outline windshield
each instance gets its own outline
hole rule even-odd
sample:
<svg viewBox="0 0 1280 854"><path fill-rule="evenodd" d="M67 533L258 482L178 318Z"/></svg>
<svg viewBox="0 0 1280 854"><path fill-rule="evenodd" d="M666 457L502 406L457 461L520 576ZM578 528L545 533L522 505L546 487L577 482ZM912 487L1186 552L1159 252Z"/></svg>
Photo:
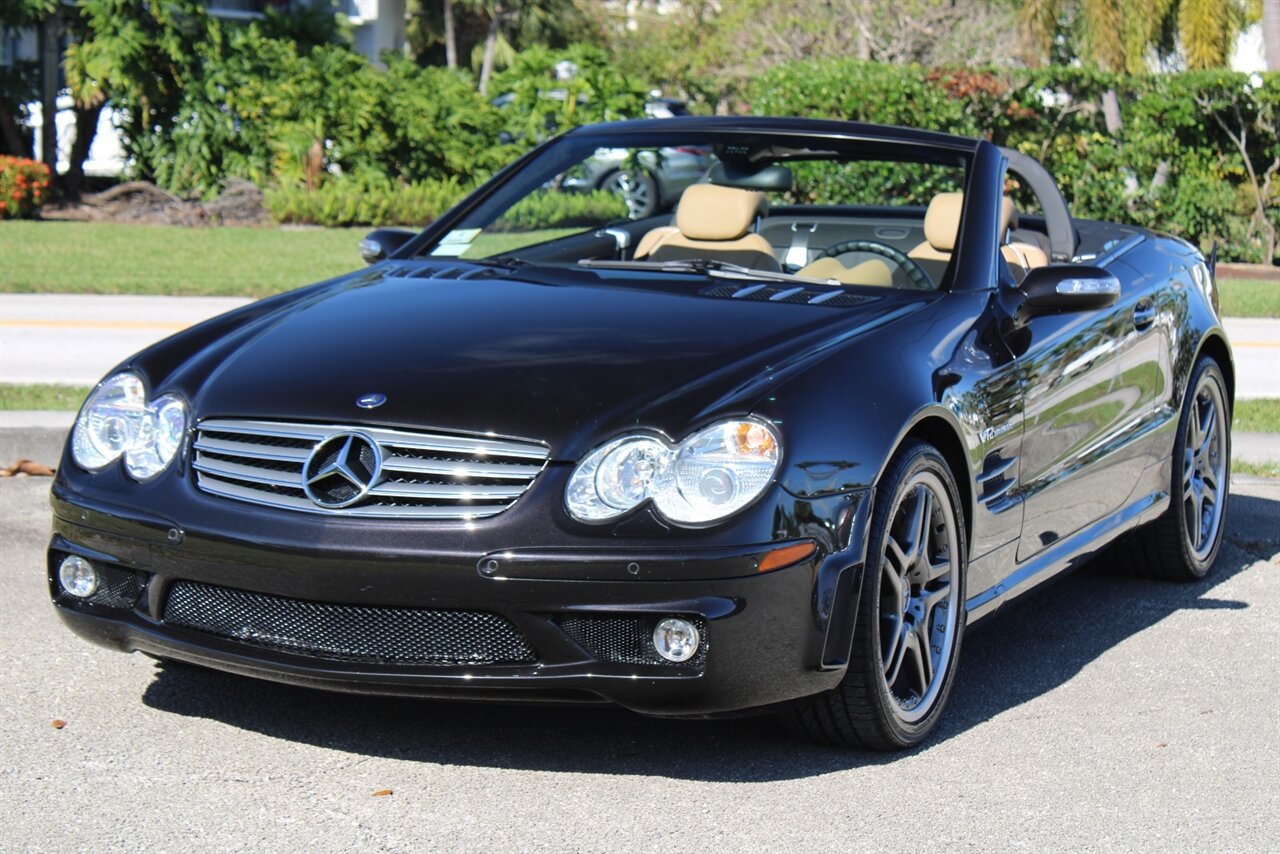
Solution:
<svg viewBox="0 0 1280 854"><path fill-rule="evenodd" d="M552 144L423 250L429 256L479 261L647 268L751 271L763 278L794 276L844 285L933 289L945 284L958 228L969 155L941 148L757 133L704 132L693 138L671 133L566 136Z"/></svg>

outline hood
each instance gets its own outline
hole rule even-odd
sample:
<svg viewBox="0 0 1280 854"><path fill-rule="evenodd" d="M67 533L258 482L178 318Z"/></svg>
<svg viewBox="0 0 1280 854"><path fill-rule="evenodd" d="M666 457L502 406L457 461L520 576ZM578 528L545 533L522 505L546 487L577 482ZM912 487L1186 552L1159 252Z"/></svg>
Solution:
<svg viewBox="0 0 1280 854"><path fill-rule="evenodd" d="M888 295L840 308L707 296L717 284L699 276L639 279L635 274L548 268L507 270L475 268L463 279L399 275L361 276L313 291L249 322L234 334L200 347L171 378L188 392L197 418L235 417L314 421L493 434L546 442L556 459L575 459L606 435L638 425L661 430L677 438L705 417L745 412L773 385L838 343L903 312L903 302ZM356 407L356 398L372 393L386 395L386 402L372 411Z"/></svg>

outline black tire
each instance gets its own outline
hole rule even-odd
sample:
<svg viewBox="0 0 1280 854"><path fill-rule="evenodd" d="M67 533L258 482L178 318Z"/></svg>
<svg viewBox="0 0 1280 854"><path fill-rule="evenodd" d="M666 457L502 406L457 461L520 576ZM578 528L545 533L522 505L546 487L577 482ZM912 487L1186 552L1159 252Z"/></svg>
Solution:
<svg viewBox="0 0 1280 854"><path fill-rule="evenodd" d="M1148 578L1181 581L1195 581L1204 578L1215 561L1220 548L1225 528L1229 493L1231 411L1225 381L1218 365L1210 356L1202 356L1195 366L1183 401L1172 458L1169 509L1157 520L1132 533L1114 546L1107 560L1111 568L1124 574ZM1221 434L1220 457L1213 463L1220 485L1215 499L1217 516L1209 527L1207 538L1197 546L1191 518L1195 513L1189 506L1186 481L1189 461L1187 455L1192 417L1204 415L1202 393L1207 393L1217 408L1217 426ZM1206 524L1201 511L1201 525Z"/></svg>
<svg viewBox="0 0 1280 854"><path fill-rule="evenodd" d="M817 741L847 747L891 751L914 747L926 739L938 724L951 689L964 629L964 580L968 566L964 518L954 477L941 454L925 442L909 440L895 453L878 486L848 668L839 686L785 712L787 724ZM894 584L909 582L916 570L896 571L906 550L896 544L903 531L917 526L927 513L931 533L910 546L916 568L923 554L932 580L920 585L920 603L943 588L926 591L926 585L938 585L942 579L932 577L940 562L946 561L946 597L922 606L923 617L913 624L912 594L886 583L891 575L901 575ZM919 702L912 707L896 693L913 675L902 670L912 648L922 681ZM922 486L939 501L916 508ZM919 638L933 638L922 650ZM927 665L923 659L935 657L935 664ZM889 556L890 540L897 556ZM939 531L945 529L945 549ZM885 670L898 674L892 680ZM946 636L934 635L943 628Z"/></svg>

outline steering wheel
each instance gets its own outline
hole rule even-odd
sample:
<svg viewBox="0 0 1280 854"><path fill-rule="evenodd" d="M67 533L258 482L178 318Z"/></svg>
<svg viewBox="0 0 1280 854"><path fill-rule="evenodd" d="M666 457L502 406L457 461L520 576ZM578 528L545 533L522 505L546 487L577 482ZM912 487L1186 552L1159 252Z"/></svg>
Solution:
<svg viewBox="0 0 1280 854"><path fill-rule="evenodd" d="M827 247L814 259L831 258L850 252L866 252L880 255L889 259L899 266L917 288L925 290L935 290L936 286L930 277L920 264L901 251L889 245L875 241L861 240L848 240L833 244Z"/></svg>

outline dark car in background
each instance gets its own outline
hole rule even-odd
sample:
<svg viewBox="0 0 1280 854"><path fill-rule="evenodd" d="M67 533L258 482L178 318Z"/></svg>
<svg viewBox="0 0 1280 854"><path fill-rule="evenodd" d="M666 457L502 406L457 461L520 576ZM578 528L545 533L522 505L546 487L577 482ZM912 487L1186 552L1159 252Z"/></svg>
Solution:
<svg viewBox="0 0 1280 854"><path fill-rule="evenodd" d="M1106 548L1135 573L1194 580L1211 571L1225 529L1234 373L1210 263L1190 244L1136 227L1073 219L1051 177L1034 160L979 139L842 122L757 118L675 118L582 127L537 147L418 234L381 229L362 244L371 267L246 306L175 335L126 360L95 388L79 414L53 486L48 582L55 609L70 628L100 645L277 681L344 691L517 702L615 703L644 714L701 717L775 710L815 737L845 745L895 750L922 742L942 718L967 626ZM685 148L709 151L710 169L680 193L673 213L637 217L620 204L586 219L556 181L621 150L630 162Z"/></svg>

